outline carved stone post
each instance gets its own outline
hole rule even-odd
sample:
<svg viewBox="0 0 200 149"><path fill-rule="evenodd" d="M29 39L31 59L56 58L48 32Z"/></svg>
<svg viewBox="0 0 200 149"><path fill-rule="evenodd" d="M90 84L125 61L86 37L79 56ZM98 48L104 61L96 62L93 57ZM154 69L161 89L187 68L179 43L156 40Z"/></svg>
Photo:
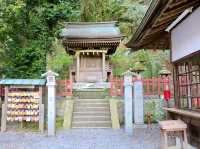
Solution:
<svg viewBox="0 0 200 149"><path fill-rule="evenodd" d="M51 71L49 71L44 74L41 76L45 76L47 78L47 82L46 86L48 87L48 136L54 136L56 131L55 132L56 128L55 126L56 120L56 106L55 97L56 81L55 77L59 75L58 74Z"/></svg>
<svg viewBox="0 0 200 149"><path fill-rule="evenodd" d="M134 99L133 97L134 103L133 101L134 105L133 107L134 111L134 124L139 125L145 124L144 123L144 105L143 90L143 85L140 75L139 77L138 75L137 80L135 80L133 85L134 91L133 90L134 94Z"/></svg>
<svg viewBox="0 0 200 149"><path fill-rule="evenodd" d="M124 107L125 111L124 113L125 121L125 131L128 135L132 135L133 133L133 91L132 76L132 72L128 71L124 74L124 101L125 109Z"/></svg>

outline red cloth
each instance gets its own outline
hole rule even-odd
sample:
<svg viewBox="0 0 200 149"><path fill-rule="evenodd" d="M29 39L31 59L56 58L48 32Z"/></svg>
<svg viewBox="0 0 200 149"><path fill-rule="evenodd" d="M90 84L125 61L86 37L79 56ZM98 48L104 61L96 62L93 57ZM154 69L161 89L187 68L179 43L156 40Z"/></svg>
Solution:
<svg viewBox="0 0 200 149"><path fill-rule="evenodd" d="M171 94L170 90L165 90L164 93L164 100L169 101L171 97Z"/></svg>

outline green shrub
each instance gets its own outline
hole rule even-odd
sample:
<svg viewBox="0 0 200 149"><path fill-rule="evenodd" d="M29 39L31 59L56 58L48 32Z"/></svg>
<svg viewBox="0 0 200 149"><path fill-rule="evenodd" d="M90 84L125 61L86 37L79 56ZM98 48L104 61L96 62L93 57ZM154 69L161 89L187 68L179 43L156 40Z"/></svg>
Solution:
<svg viewBox="0 0 200 149"><path fill-rule="evenodd" d="M153 123L157 123L157 121L164 120L165 114L162 108L162 100L160 99L155 99L153 100L149 100L144 103L144 111L145 119L145 123L147 123L147 119L146 115L148 112L152 114L152 121Z"/></svg>

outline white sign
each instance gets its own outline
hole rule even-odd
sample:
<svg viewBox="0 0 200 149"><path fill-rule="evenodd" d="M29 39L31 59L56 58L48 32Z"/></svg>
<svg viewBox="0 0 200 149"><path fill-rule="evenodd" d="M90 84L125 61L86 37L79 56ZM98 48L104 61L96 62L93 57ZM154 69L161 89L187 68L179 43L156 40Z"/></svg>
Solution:
<svg viewBox="0 0 200 149"><path fill-rule="evenodd" d="M176 27L172 31L171 39L172 45L172 60L173 62L181 59L182 58L187 56L198 51L200 51L200 7L197 9L181 23Z"/></svg>

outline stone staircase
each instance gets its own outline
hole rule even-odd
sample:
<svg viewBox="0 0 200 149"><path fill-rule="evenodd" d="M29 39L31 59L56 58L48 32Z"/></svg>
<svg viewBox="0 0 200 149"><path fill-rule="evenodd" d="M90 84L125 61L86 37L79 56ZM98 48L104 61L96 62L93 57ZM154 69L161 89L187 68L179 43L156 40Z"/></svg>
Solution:
<svg viewBox="0 0 200 149"><path fill-rule="evenodd" d="M110 110L109 101L106 99L75 99L74 106L72 122L72 128L111 128L111 121Z"/></svg>

